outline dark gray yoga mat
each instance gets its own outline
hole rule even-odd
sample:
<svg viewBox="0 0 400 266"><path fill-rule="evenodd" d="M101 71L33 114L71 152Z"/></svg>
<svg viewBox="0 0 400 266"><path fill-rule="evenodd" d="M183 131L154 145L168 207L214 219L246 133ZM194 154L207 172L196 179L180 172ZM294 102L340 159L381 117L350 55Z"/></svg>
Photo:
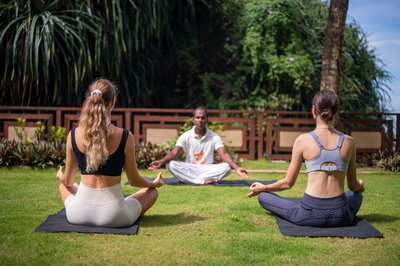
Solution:
<svg viewBox="0 0 400 266"><path fill-rule="evenodd" d="M359 238L363 239L368 238L383 238L383 234L381 233L365 219L359 218L357 217L354 226L338 227L321 227L299 226L289 222L279 217L275 216L280 230L283 235L297 237L338 237ZM294 202L300 202L300 199L296 198L287 198Z"/></svg>
<svg viewBox="0 0 400 266"><path fill-rule="evenodd" d="M121 228L116 228L100 227L92 226L78 225L70 224L67 219L66 216L65 208L55 214L48 216L47 220L40 225L35 230L35 232L69 232L88 233L111 234L120 234L129 235L138 233L139 223L138 219L132 226Z"/></svg>
<svg viewBox="0 0 400 266"><path fill-rule="evenodd" d="M210 185L213 186L249 186L253 183L255 182L259 182L263 184L268 184L276 182L276 180L262 180L264 181L256 180L243 179L239 180L227 180L221 179L218 183ZM173 178L163 178L164 184L169 185L186 185L199 186L203 186L207 184L195 185L197 184L187 184L179 181L179 179L175 177L171 177ZM153 181L155 179L146 177L149 181Z"/></svg>

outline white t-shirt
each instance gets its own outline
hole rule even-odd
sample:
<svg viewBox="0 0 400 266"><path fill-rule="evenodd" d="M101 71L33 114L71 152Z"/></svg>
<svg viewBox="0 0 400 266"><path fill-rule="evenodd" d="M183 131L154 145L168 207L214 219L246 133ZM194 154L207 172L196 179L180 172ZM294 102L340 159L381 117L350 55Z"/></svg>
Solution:
<svg viewBox="0 0 400 266"><path fill-rule="evenodd" d="M223 142L221 138L218 134L207 128L206 133L201 139L195 133L195 126L192 129L186 132L179 137L175 146L179 146L183 148L186 154L186 162L194 164L213 164L214 160L214 151L224 146Z"/></svg>

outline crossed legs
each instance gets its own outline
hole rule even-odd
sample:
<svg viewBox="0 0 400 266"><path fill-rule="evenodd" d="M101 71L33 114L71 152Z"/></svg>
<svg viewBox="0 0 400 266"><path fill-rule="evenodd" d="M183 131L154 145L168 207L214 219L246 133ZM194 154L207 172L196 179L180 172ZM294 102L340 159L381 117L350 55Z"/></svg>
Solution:
<svg viewBox="0 0 400 266"><path fill-rule="evenodd" d="M158 191L154 188L143 188L141 189L135 193L129 196L128 198L133 198L137 199L140 203L142 207L142 210L141 215L142 215L149 209L153 206L156 201L158 197Z"/></svg>
<svg viewBox="0 0 400 266"><path fill-rule="evenodd" d="M221 179L230 174L231 169L228 163L224 162L225 163L213 164L197 165L185 162L181 162L173 160L166 165L169 172L170 172L177 178L182 182L188 184L214 184L221 180Z"/></svg>
<svg viewBox="0 0 400 266"><path fill-rule="evenodd" d="M299 225L318 226L344 226L352 224L357 213L362 203L362 194L359 192L348 191L344 194L330 198L318 198L305 194L304 195L300 203L295 203L285 198L283 198L272 192L261 192L258 197L259 201L263 208L270 211L280 217L291 222Z"/></svg>
<svg viewBox="0 0 400 266"><path fill-rule="evenodd" d="M143 188L131 195L127 198L131 197L137 199L140 203L142 207L142 210L141 215L142 215L149 209L153 206L156 201L158 197L158 193L156 189L154 188ZM75 183L70 187L66 187L64 184L60 183L59 188L60 195L63 202L65 203L65 200L71 195L75 195L78 189L78 185L79 184Z"/></svg>

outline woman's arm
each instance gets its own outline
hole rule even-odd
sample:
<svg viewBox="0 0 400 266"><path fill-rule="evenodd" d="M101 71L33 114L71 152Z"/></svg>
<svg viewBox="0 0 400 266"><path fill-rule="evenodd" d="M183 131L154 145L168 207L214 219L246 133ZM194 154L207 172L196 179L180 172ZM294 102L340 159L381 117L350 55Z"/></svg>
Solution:
<svg viewBox="0 0 400 266"><path fill-rule="evenodd" d="M125 148L125 159L124 168L126 172L129 184L133 186L140 187L148 187L152 188L159 187L163 184L161 176L157 178L152 182L149 181L141 176L140 175L137 168L135 153L135 147L133 135L129 132L129 133Z"/></svg>
<svg viewBox="0 0 400 266"><path fill-rule="evenodd" d="M351 155L348 168L346 175L347 178L348 188L354 192L363 192L364 190L364 185L362 180L357 180L356 171L356 149L355 144L353 139L352 138L350 139L351 143L351 148L350 146Z"/></svg>
<svg viewBox="0 0 400 266"><path fill-rule="evenodd" d="M66 159L65 172L63 173L61 169L57 172L57 177L60 181L62 183L67 187L72 187L75 182L75 178L76 172L78 166L76 158L74 153L73 150L71 142L71 133L69 133L67 138L66 149Z"/></svg>
<svg viewBox="0 0 400 266"><path fill-rule="evenodd" d="M279 191L288 189L292 188L296 181L301 168L302 163L303 159L302 136L299 136L295 141L293 146L291 160L288 170L284 178L281 179L274 183L265 185L257 182L253 183L250 187L251 192L247 195L250 197L254 196L258 194L263 191Z"/></svg>

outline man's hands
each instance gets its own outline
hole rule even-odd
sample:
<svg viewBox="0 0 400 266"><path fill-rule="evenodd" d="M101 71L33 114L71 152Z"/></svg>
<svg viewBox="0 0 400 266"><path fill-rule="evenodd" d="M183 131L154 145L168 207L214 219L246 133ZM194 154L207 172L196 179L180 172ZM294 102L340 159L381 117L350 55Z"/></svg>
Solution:
<svg viewBox="0 0 400 266"><path fill-rule="evenodd" d="M248 178L247 172L246 169L245 169L241 167L240 167L236 169L236 173L242 177L243 178Z"/></svg>
<svg viewBox="0 0 400 266"><path fill-rule="evenodd" d="M152 170L159 169L162 165L160 161L158 160L151 162L149 168L148 166L148 170Z"/></svg>
<svg viewBox="0 0 400 266"><path fill-rule="evenodd" d="M162 175L162 172L159 172L156 178L157 179L155 179L151 182L153 183L155 188L157 188L163 185L164 183Z"/></svg>

